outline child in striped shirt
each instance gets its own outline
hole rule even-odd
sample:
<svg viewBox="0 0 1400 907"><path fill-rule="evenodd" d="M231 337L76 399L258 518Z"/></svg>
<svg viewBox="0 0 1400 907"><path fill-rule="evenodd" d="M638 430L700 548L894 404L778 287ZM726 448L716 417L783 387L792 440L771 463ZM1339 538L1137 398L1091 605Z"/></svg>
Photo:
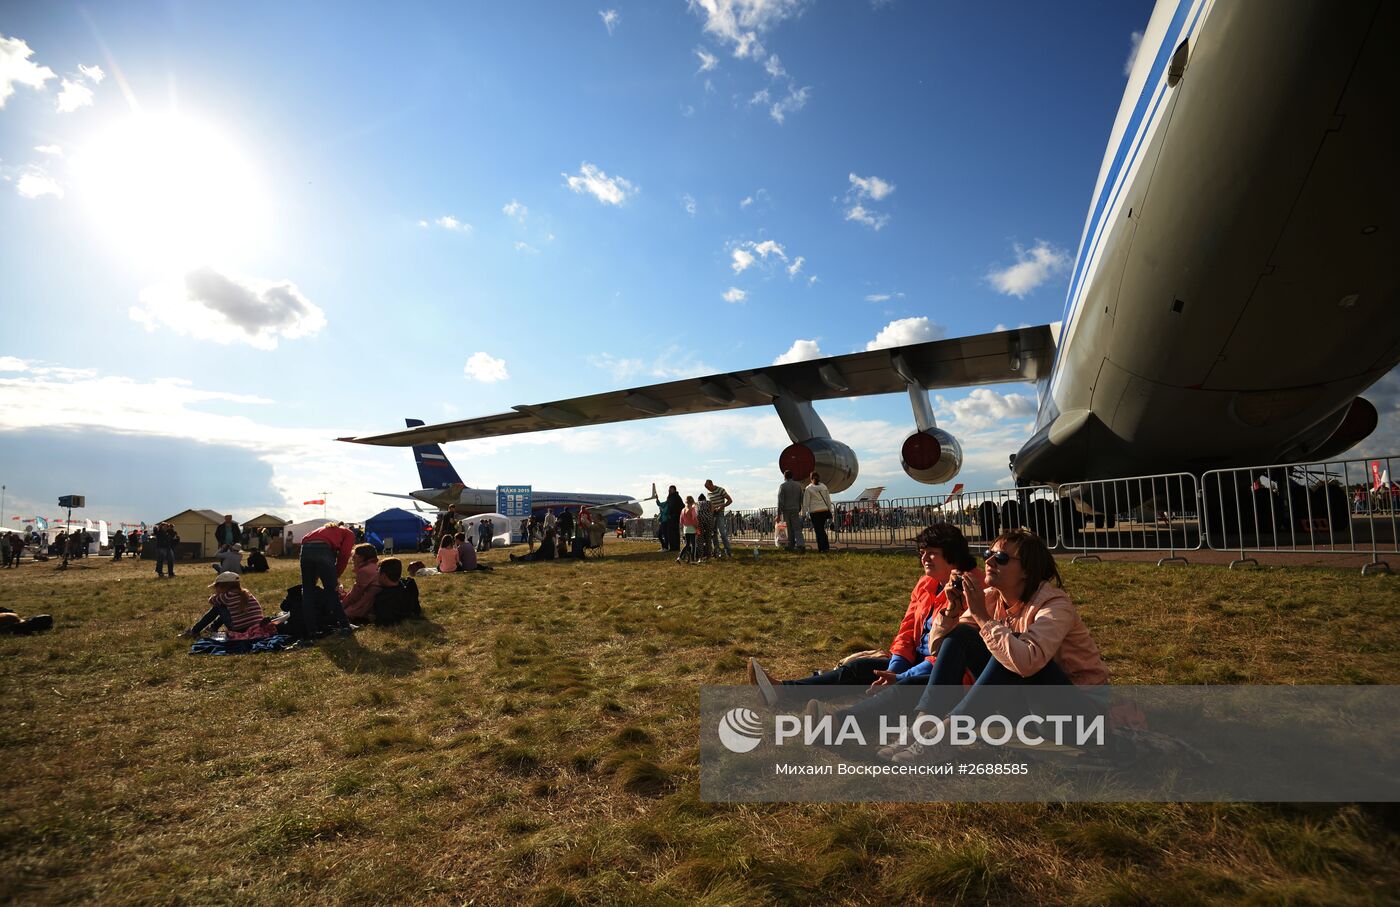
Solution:
<svg viewBox="0 0 1400 907"><path fill-rule="evenodd" d="M206 629L213 631L222 626L228 629L228 639L257 639L275 635L276 629L272 622L264 616L259 601L251 592L242 589L239 575L231 571L219 574L212 586L216 591L209 599L209 610L194 626L183 634L188 637L196 637Z"/></svg>

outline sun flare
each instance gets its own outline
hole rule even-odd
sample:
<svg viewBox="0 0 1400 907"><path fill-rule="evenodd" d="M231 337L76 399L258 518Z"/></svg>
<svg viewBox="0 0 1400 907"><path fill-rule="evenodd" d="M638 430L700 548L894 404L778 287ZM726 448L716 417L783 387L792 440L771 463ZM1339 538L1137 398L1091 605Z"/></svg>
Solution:
<svg viewBox="0 0 1400 907"><path fill-rule="evenodd" d="M84 203L103 239L137 265L162 269L186 269L211 262L236 260L248 253L262 238L268 222L265 200L254 171L233 141L207 123L177 115L137 115L118 123L85 145L73 161L76 180Z"/></svg>

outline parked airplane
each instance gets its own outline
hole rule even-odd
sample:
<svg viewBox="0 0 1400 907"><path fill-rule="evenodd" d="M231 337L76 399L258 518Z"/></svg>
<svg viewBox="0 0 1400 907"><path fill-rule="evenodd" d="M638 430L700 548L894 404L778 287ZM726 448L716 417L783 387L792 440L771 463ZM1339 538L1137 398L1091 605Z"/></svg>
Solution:
<svg viewBox="0 0 1400 907"><path fill-rule="evenodd" d="M419 501L440 510L469 516L496 512L498 503L496 490L471 488L466 486L437 443L413 444L415 460L424 488L406 495L380 492L374 494ZM642 513L642 505L627 495L556 492L532 490L532 509L542 514L547 509L559 511L587 506L594 515L606 517L617 514L626 517L639 517ZM421 420L405 419L410 430L425 424Z"/></svg>
<svg viewBox="0 0 1400 907"><path fill-rule="evenodd" d="M961 445L937 425L926 389L1014 382L1036 382L1039 404L1034 433L1010 462L1020 486L1333 457L1355 446L1377 427L1377 411L1360 394L1400 362L1397 272L1397 184L1390 124L1400 99L1391 51L1400 44L1400 3L1311 0L1271 3L1159 0L1144 33L1094 187L1061 322L720 374L514 408L511 412L343 441L382 445L421 444L772 404L793 442L779 455L779 467L803 474L817 468L833 493L852 487L859 467L851 447L830 437L812 401L907 391L916 429L902 445L902 465L908 476L930 485L950 482L962 466Z"/></svg>

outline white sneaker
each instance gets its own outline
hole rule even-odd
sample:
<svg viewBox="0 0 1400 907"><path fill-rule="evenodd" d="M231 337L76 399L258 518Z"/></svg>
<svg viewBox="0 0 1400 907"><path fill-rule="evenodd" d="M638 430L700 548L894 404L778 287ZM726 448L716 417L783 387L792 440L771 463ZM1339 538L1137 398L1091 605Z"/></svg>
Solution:
<svg viewBox="0 0 1400 907"><path fill-rule="evenodd" d="M778 695L771 680L755 658L750 658L748 665L748 677L750 684L757 686L765 705L771 708L776 706L778 702Z"/></svg>

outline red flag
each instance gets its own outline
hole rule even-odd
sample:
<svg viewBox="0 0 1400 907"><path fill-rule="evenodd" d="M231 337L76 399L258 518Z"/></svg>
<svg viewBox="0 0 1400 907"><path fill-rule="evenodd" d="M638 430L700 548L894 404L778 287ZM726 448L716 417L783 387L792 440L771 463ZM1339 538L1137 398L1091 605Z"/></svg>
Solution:
<svg viewBox="0 0 1400 907"><path fill-rule="evenodd" d="M302 505L325 505L325 499L317 499L313 500L304 501Z"/></svg>
<svg viewBox="0 0 1400 907"><path fill-rule="evenodd" d="M1379 488L1381 484L1380 469L1380 461L1372 461L1371 465L1373 480L1373 488Z"/></svg>

